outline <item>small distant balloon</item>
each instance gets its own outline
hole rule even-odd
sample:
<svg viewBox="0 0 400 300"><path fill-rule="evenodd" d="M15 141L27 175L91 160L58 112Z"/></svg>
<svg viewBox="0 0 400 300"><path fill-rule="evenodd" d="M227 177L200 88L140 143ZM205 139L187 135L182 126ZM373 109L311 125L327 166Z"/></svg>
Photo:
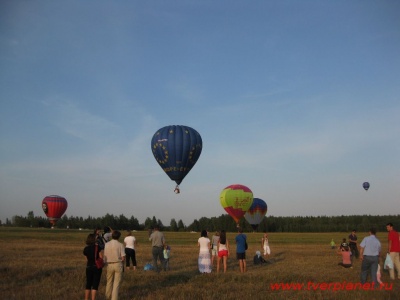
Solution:
<svg viewBox="0 0 400 300"><path fill-rule="evenodd" d="M67 200L63 197L56 195L49 195L51 196L46 196L42 201L42 208L44 212L48 218L53 227L56 223L62 216L65 212L68 206Z"/></svg>
<svg viewBox="0 0 400 300"><path fill-rule="evenodd" d="M254 198L251 206L244 216L247 222L252 226L253 230L257 230L258 227L261 222L265 216L267 212L267 205L265 201L259 198Z"/></svg>
<svg viewBox="0 0 400 300"><path fill-rule="evenodd" d="M253 194L251 190L247 187L243 185L238 184L234 184L227 187L220 193L220 201L221 205L225 210L235 221L238 225L239 221L245 214L251 206L253 202Z"/></svg>
<svg viewBox="0 0 400 300"><path fill-rule="evenodd" d="M169 126L166 126L158 130L153 136L151 142L151 147L154 157L160 166L169 177L177 184L174 192L179 195L180 192L179 185L188 173L189 173L196 163L202 151L202 139L199 133L191 127L179 125L173 125Z"/></svg>
<svg viewBox="0 0 400 300"><path fill-rule="evenodd" d="M369 182L364 182L363 185L362 185L365 190L368 191L368 190L370 187L370 186Z"/></svg>

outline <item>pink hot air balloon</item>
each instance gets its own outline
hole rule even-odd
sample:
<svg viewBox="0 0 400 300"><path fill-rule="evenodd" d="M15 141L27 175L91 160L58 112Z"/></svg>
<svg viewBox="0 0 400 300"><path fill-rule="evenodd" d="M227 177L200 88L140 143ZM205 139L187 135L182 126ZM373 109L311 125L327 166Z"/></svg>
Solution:
<svg viewBox="0 0 400 300"><path fill-rule="evenodd" d="M42 201L42 208L44 212L48 218L53 227L54 226L56 222L60 219L65 212L68 206L67 200L63 197L55 195L49 195L51 196L46 196Z"/></svg>
<svg viewBox="0 0 400 300"><path fill-rule="evenodd" d="M222 206L225 210L235 221L238 225L240 219L243 217L252 204L253 200L253 194L251 190L247 187L243 185L238 184L234 184L227 187L220 193L220 202Z"/></svg>

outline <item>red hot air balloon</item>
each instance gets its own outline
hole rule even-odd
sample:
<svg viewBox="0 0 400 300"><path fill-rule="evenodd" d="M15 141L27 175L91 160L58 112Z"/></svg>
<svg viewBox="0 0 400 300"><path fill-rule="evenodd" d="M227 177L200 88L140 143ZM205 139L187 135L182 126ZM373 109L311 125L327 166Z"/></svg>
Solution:
<svg viewBox="0 0 400 300"><path fill-rule="evenodd" d="M230 216L234 219L238 226L239 221L245 214L251 206L253 202L253 194L251 190L247 187L243 185L238 184L234 184L227 187L220 193L220 201L221 205Z"/></svg>
<svg viewBox="0 0 400 300"><path fill-rule="evenodd" d="M53 227L55 224L61 217L65 212L68 206L67 200L63 197L56 195L51 195L45 197L42 202L42 208L44 212L48 218Z"/></svg>

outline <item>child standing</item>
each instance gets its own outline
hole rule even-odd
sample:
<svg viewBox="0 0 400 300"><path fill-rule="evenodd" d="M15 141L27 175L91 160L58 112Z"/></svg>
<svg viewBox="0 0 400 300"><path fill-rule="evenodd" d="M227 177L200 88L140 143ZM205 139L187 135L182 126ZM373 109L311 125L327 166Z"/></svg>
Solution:
<svg viewBox="0 0 400 300"><path fill-rule="evenodd" d="M163 252L164 260L164 271L170 270L169 269L169 265L170 251L170 247L169 245L165 245L164 248Z"/></svg>
<svg viewBox="0 0 400 300"><path fill-rule="evenodd" d="M331 249L335 249L336 247L336 245L333 239L332 238L330 245L331 245Z"/></svg>
<svg viewBox="0 0 400 300"><path fill-rule="evenodd" d="M267 232L266 234L265 232L261 242L261 245L264 250L264 256L266 256L268 258L270 254L270 250L268 238Z"/></svg>
<svg viewBox="0 0 400 300"><path fill-rule="evenodd" d="M217 232L213 235L211 240L212 244L211 255L212 253L211 264L213 266L214 257L215 259L218 255L218 243L220 239L220 235L219 231L215 231Z"/></svg>

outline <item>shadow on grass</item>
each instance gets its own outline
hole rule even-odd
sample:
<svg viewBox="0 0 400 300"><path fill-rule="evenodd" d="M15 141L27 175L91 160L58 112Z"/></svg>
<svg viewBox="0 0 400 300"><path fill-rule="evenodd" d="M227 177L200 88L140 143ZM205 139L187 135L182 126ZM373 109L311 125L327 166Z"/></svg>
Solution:
<svg viewBox="0 0 400 300"><path fill-rule="evenodd" d="M273 255L275 256L271 258L266 260L266 264L274 264L278 262L283 261L285 259L284 254L286 252L280 252Z"/></svg>
<svg viewBox="0 0 400 300"><path fill-rule="evenodd" d="M281 261L282 261L286 258L284 256L285 252L278 252L280 253L276 253L273 258L270 259L274 262L272 263L275 263Z"/></svg>
<svg viewBox="0 0 400 300"><path fill-rule="evenodd" d="M75 272L77 268L73 267L58 267L60 268L56 268L39 270L31 272L20 272L18 276L24 279L19 281L15 282L16 286L24 286L35 283L40 282L44 279L47 278L62 278L66 276L69 276L71 272ZM26 273L26 276L22 275ZM10 271L9 269L6 271Z"/></svg>
<svg viewBox="0 0 400 300"><path fill-rule="evenodd" d="M194 265L192 270L182 270L160 271L160 273L156 273L155 271L139 271L136 273L130 273L122 280L130 282L122 291L122 298L137 299L150 299L162 297L163 294L176 295L184 293L188 293L188 286L203 284L216 279L215 266L211 274L201 274ZM220 280L226 280L229 284L238 280L243 283L243 278L238 271L239 267L236 259L230 259L228 263L228 270L229 276L224 276L221 272ZM269 259L265 266L276 264L285 259L285 252L279 252ZM254 266L248 259L248 270L255 269L260 266Z"/></svg>
<svg viewBox="0 0 400 300"><path fill-rule="evenodd" d="M149 276L151 280L145 280L146 284L141 284L140 280L138 281L132 286L128 288L127 293L129 295L135 295L135 297L141 298L141 297L145 298L154 293L157 294L158 291L163 291L166 287L170 288L174 286L180 285L184 285L198 276L206 276L202 274L195 270L190 271L182 272L177 273L165 272L156 273L153 271L149 271L153 273L147 274L146 273L146 277Z"/></svg>

